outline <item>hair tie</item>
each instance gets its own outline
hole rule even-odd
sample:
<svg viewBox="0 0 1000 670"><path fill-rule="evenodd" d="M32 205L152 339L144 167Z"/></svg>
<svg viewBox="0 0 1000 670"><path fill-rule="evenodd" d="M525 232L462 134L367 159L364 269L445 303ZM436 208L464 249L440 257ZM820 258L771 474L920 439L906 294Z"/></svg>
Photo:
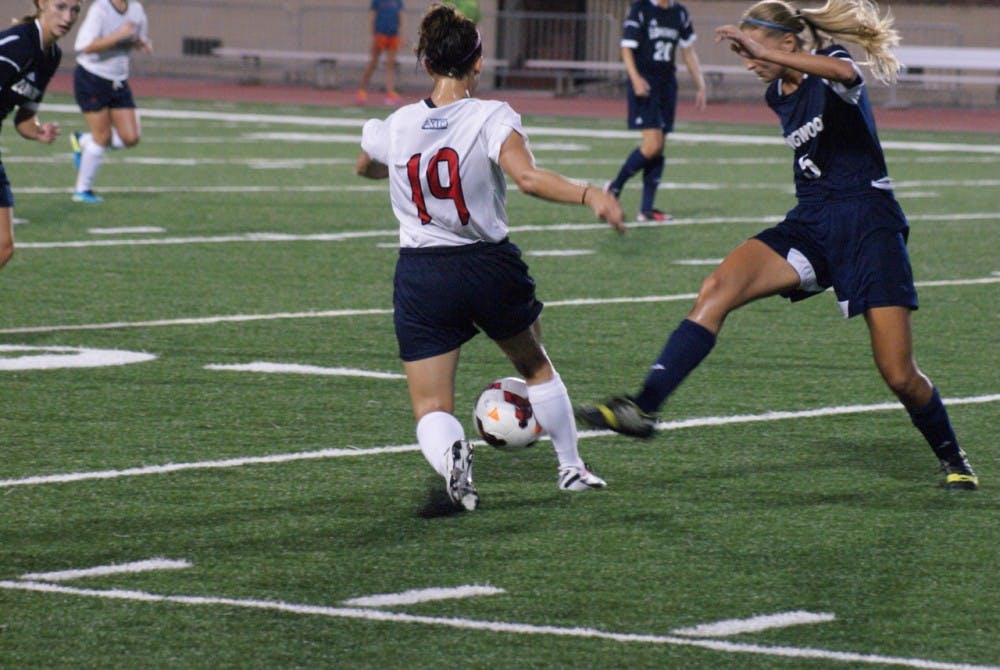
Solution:
<svg viewBox="0 0 1000 670"><path fill-rule="evenodd" d="M767 21L753 18L744 18L740 21L743 23L747 23L761 27L768 28L789 33L799 33L798 29Z"/></svg>

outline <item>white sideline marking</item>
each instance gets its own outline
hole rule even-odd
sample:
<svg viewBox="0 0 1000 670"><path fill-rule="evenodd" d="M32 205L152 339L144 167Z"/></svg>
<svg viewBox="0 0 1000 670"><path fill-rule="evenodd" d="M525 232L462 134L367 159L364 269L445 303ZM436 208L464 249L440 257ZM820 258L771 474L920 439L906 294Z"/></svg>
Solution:
<svg viewBox="0 0 1000 670"><path fill-rule="evenodd" d="M321 311L200 317L132 322L112 322L102 323L19 327L0 329L0 334L43 333L65 331L100 330L188 325L205 325L223 323L314 318L333 318L369 315L392 315L392 309L348 309ZM697 293L611 298L586 298L546 301L545 306L552 307L622 304L660 303L696 299ZM916 287L965 286L1000 283L1000 273L995 272L989 277L965 279L920 281L914 283Z"/></svg>
<svg viewBox="0 0 1000 670"><path fill-rule="evenodd" d="M292 374L361 377L389 379L406 379L404 374L372 371L358 369L325 367L309 365L284 363L275 363L258 361L245 364L205 364L204 369L212 370L270 373L277 374Z"/></svg>
<svg viewBox="0 0 1000 670"><path fill-rule="evenodd" d="M446 599L467 598L505 593L504 589L488 586L472 585L450 588L437 588L415 589L393 594L380 594L355 598L343 601L344 605L363 607L386 607L427 602Z"/></svg>
<svg viewBox="0 0 1000 670"><path fill-rule="evenodd" d="M680 635L696 637L723 637L777 628L834 621L836 617L831 613L813 613L800 610L769 615L762 615L744 619L731 619L705 624L701 624L693 627L673 629L671 633Z"/></svg>
<svg viewBox="0 0 1000 670"><path fill-rule="evenodd" d="M338 448L211 461L194 462L138 467L121 470L109 470L33 476L19 479L0 480L0 489L15 487L160 474L190 470L221 469L263 464L274 464L308 460L390 454L419 451L419 445L411 444L360 449ZM795 411L772 411L754 415L738 415L694 418L656 424L661 431L700 427L796 419L897 410L902 407L897 403L881 403L868 405L839 406ZM1000 401L1000 394L943 399L946 405L982 404ZM614 434L612 430L579 432L580 439Z"/></svg>
<svg viewBox="0 0 1000 670"><path fill-rule="evenodd" d="M89 233L96 235L129 234L148 234L163 233L167 231L164 228L155 226L136 226L132 227L100 228L92 228L88 229Z"/></svg>
<svg viewBox="0 0 1000 670"><path fill-rule="evenodd" d="M192 562L185 560L175 560L159 558L127 563L98 566L90 568L38 573L25 573L19 577L23 580L46 582L56 582L73 580L82 578L151 571L181 569L192 567Z"/></svg>
<svg viewBox="0 0 1000 670"><path fill-rule="evenodd" d="M456 618L420 616L374 609L336 607L300 604L277 601L200 596L166 595L130 590L106 590L84 589L34 582L0 581L1 589L80 596L115 600L169 603L193 606L221 606L336 618L440 626L456 629L523 635L544 635L583 639L600 639L618 642L685 646L724 652L791 658L820 659L846 663L879 664L933 670L1000 670L1000 666L992 666L934 661L922 659L807 648L756 645L719 640L689 638L678 636L610 632L592 628L551 626Z"/></svg>

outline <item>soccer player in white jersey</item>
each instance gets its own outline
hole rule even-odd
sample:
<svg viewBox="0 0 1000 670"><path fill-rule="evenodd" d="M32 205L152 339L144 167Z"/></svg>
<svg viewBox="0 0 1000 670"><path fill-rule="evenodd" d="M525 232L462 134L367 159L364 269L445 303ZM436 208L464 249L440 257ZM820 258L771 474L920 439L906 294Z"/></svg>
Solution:
<svg viewBox="0 0 1000 670"><path fill-rule="evenodd" d="M578 452L576 428L569 394L541 344L540 314L543 304L535 298L535 285L517 247L509 241L505 199L505 173L526 193L552 201L585 205L620 232L624 232L621 207L613 196L535 166L519 116L506 103L473 98L482 64L482 43L474 23L451 7L435 4L423 16L416 54L433 80L432 94L420 102L402 107L385 120L371 119L364 126L357 173L368 178L388 178L392 208L400 224L400 251L394 278L394 324L415 418L418 443L427 461L446 480L448 494L455 506L475 510L480 499L472 480L472 447L454 413L454 387L460 347L481 329L496 342L528 384L528 395L538 422L548 431L559 463L558 485L561 490L578 491L605 487L605 482L586 467Z"/></svg>
<svg viewBox="0 0 1000 670"><path fill-rule="evenodd" d="M108 148L121 149L134 146L140 139L140 128L134 99L128 81L131 54L135 49L149 54L153 48L148 33L148 22L142 5L135 0L96 0L89 9L76 36L77 65L74 71L74 95L89 128L87 133L74 132L71 136L74 164L78 172L72 201L91 204L103 201L93 193L92 186Z"/></svg>

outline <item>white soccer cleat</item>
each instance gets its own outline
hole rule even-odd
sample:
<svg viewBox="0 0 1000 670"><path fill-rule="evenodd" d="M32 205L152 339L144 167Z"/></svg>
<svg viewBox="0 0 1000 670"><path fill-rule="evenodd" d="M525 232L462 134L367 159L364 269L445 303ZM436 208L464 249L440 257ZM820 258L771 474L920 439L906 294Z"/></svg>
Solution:
<svg viewBox="0 0 1000 670"><path fill-rule="evenodd" d="M455 442L451 448L452 466L447 489L449 497L456 506L460 506L467 510L471 511L477 508L479 501L478 493L472 481L472 470L473 448L470 442L464 440L460 440Z"/></svg>
<svg viewBox="0 0 1000 670"><path fill-rule="evenodd" d="M588 466L581 467L575 466L570 466L565 468L560 468L558 484L561 490L572 491L581 491L605 488L607 483L601 478L589 471Z"/></svg>

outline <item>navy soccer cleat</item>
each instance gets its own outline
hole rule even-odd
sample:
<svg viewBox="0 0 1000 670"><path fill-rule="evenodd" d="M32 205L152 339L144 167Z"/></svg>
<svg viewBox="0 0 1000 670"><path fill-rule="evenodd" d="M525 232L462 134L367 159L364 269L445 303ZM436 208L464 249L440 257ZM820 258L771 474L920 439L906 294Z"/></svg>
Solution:
<svg viewBox="0 0 1000 670"><path fill-rule="evenodd" d="M650 437L655 429L656 420L655 416L643 412L630 398L623 396L609 398L603 403L598 403L590 405L581 405L576 408L576 416L583 422L594 428L609 429L622 434L635 437L646 438Z"/></svg>
<svg viewBox="0 0 1000 670"><path fill-rule="evenodd" d="M973 491L978 489L978 478L972 469L964 451L959 450L958 456L950 461L944 460L941 461L941 469L945 476L942 484L948 491L961 490L966 490Z"/></svg>

